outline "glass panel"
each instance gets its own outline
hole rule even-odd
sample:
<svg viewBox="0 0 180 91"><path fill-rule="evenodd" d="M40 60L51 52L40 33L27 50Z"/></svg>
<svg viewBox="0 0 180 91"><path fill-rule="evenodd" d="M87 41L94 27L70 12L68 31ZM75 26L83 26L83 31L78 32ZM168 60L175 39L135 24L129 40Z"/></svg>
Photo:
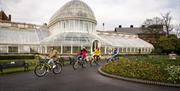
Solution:
<svg viewBox="0 0 180 91"><path fill-rule="evenodd" d="M51 46L48 46L47 49L48 54L49 53L51 49Z"/></svg>
<svg viewBox="0 0 180 91"><path fill-rule="evenodd" d="M66 25L64 21L63 25L64 23L64 30L66 27Z"/></svg>
<svg viewBox="0 0 180 91"><path fill-rule="evenodd" d="M63 53L71 53L71 46L63 46Z"/></svg>
<svg viewBox="0 0 180 91"><path fill-rule="evenodd" d="M123 48L123 53L126 53L126 48Z"/></svg>
<svg viewBox="0 0 180 91"><path fill-rule="evenodd" d="M81 49L81 47L79 46L73 46L73 53L79 53Z"/></svg>
<svg viewBox="0 0 180 91"><path fill-rule="evenodd" d="M56 50L60 53L61 51L61 47L59 46L55 46L51 47L53 46L48 46L47 49L48 54L49 53L52 47L53 48ZM45 50L44 47L43 50Z"/></svg>
<svg viewBox="0 0 180 91"><path fill-rule="evenodd" d="M73 21L72 20L68 23L70 23L70 28L68 29L73 30L74 24L73 26Z"/></svg>
<svg viewBox="0 0 180 91"><path fill-rule="evenodd" d="M135 52L138 53L139 52L138 48L135 48Z"/></svg>
<svg viewBox="0 0 180 91"><path fill-rule="evenodd" d="M133 48L132 47L131 52L134 53L135 49Z"/></svg>
<svg viewBox="0 0 180 91"><path fill-rule="evenodd" d="M58 47L54 47L60 54L61 51L61 47L57 46Z"/></svg>
<svg viewBox="0 0 180 91"><path fill-rule="evenodd" d="M148 52L148 50L149 49L145 48L145 52Z"/></svg>
<svg viewBox="0 0 180 91"><path fill-rule="evenodd" d="M28 46L20 46L19 48L21 53L29 53L30 51L30 47Z"/></svg>
<svg viewBox="0 0 180 91"><path fill-rule="evenodd" d="M7 46L1 46L0 44L0 53L7 53Z"/></svg>
<svg viewBox="0 0 180 91"><path fill-rule="evenodd" d="M140 47L138 50L139 55L140 54L142 53L142 49Z"/></svg>
<svg viewBox="0 0 180 91"><path fill-rule="evenodd" d="M80 20L80 31L83 31L83 22L84 21Z"/></svg>
<svg viewBox="0 0 180 91"><path fill-rule="evenodd" d="M9 46L8 48L8 52L11 53L18 53L18 47L16 46Z"/></svg>
<svg viewBox="0 0 180 91"><path fill-rule="evenodd" d="M130 53L130 48L127 48L127 52Z"/></svg>
<svg viewBox="0 0 180 91"><path fill-rule="evenodd" d="M91 51L91 47L85 46L85 47L89 54Z"/></svg>
<svg viewBox="0 0 180 91"><path fill-rule="evenodd" d="M69 31L69 21L67 20L65 24L67 25L65 26L68 31Z"/></svg>
<svg viewBox="0 0 180 91"><path fill-rule="evenodd" d="M101 47L101 54L103 55L105 52L105 47Z"/></svg>
<svg viewBox="0 0 180 91"><path fill-rule="evenodd" d="M41 47L42 49L42 53L45 53L45 49L47 49L43 46Z"/></svg>
<svg viewBox="0 0 180 91"><path fill-rule="evenodd" d="M107 54L112 54L112 48L107 48Z"/></svg>
<svg viewBox="0 0 180 91"><path fill-rule="evenodd" d="M38 53L38 47L34 46L33 45L30 49L30 53Z"/></svg>
<svg viewBox="0 0 180 91"><path fill-rule="evenodd" d="M151 48L150 47L148 52L151 52Z"/></svg>
<svg viewBox="0 0 180 91"><path fill-rule="evenodd" d="M122 53L122 50L124 49L120 48L119 49L119 53Z"/></svg>
<svg viewBox="0 0 180 91"><path fill-rule="evenodd" d="M143 47L142 50L143 53L145 51Z"/></svg>
<svg viewBox="0 0 180 91"><path fill-rule="evenodd" d="M85 23L85 28L87 29L84 29L88 32L89 32L88 25L88 23Z"/></svg>

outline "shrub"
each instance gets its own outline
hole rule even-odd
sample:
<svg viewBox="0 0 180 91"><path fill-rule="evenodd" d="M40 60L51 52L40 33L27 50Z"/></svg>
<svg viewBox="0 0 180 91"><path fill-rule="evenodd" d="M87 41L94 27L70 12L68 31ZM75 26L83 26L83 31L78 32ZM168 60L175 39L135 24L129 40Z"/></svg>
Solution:
<svg viewBox="0 0 180 91"><path fill-rule="evenodd" d="M4 55L0 55L0 60L7 60L20 59L35 59L35 56L34 55L30 55L26 54L28 55L24 54L8 54Z"/></svg>
<svg viewBox="0 0 180 91"><path fill-rule="evenodd" d="M143 55L139 56L126 56L126 58L130 59L128 60L141 61L146 62L154 64L158 64L158 65L166 67L168 65L180 65L180 55L179 57L178 55L176 60L170 60L168 56L169 55L150 55L146 56Z"/></svg>

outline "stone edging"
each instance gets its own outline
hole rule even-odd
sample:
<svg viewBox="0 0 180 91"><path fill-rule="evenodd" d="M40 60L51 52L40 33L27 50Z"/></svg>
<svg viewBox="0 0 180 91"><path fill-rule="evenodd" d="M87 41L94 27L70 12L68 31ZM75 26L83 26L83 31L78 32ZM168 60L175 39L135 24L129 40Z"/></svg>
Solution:
<svg viewBox="0 0 180 91"><path fill-rule="evenodd" d="M101 70L101 67L99 67L98 70L98 72L102 75L113 78L121 80L132 81L133 82L137 82L147 84L151 84L165 86L176 87L180 87L180 84L176 84L166 83L160 82L150 81L138 79L132 78L123 77L110 74L106 73Z"/></svg>

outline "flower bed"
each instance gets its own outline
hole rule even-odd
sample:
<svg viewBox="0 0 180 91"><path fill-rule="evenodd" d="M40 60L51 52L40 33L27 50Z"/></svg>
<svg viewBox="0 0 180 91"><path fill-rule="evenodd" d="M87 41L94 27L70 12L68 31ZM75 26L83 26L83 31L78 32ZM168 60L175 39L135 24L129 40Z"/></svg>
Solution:
<svg viewBox="0 0 180 91"><path fill-rule="evenodd" d="M180 83L180 78L178 78L176 77L180 75L177 70L176 72L172 73L174 71L171 66L171 69L165 68L159 64L153 64L148 62L142 61L131 61L127 59L123 58L121 58L120 61L116 62L112 62L107 64L103 66L102 67L102 71L103 71L110 74L118 75L124 77L135 78L140 79L153 81L166 82L176 83ZM177 78L175 78L171 77L173 76ZM178 69L177 67L176 69Z"/></svg>

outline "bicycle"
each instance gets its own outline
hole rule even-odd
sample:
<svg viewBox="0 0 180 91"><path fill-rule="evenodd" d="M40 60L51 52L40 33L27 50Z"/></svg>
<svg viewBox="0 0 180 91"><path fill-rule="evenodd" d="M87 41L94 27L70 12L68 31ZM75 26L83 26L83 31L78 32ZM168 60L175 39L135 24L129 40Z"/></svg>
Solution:
<svg viewBox="0 0 180 91"><path fill-rule="evenodd" d="M93 64L97 65L95 66L99 66L99 62L100 58L92 57L94 58L88 59L90 60L89 63L92 68Z"/></svg>
<svg viewBox="0 0 180 91"><path fill-rule="evenodd" d="M81 67L82 68L86 68L87 66L87 61L82 59L83 58L78 58L75 60L74 61L72 65L74 70L76 70Z"/></svg>
<svg viewBox="0 0 180 91"><path fill-rule="evenodd" d="M35 67L34 71L35 75L39 77L43 77L45 75L50 71L51 71L55 74L57 74L61 73L62 69L62 65L58 60L54 61L54 62L56 66L53 68L54 67L50 64L48 64L49 59L44 59L42 60L41 60L39 64Z"/></svg>
<svg viewBox="0 0 180 91"><path fill-rule="evenodd" d="M118 56L113 57L115 56L113 56L109 58L106 60L107 63L112 62L114 62L118 60Z"/></svg>

